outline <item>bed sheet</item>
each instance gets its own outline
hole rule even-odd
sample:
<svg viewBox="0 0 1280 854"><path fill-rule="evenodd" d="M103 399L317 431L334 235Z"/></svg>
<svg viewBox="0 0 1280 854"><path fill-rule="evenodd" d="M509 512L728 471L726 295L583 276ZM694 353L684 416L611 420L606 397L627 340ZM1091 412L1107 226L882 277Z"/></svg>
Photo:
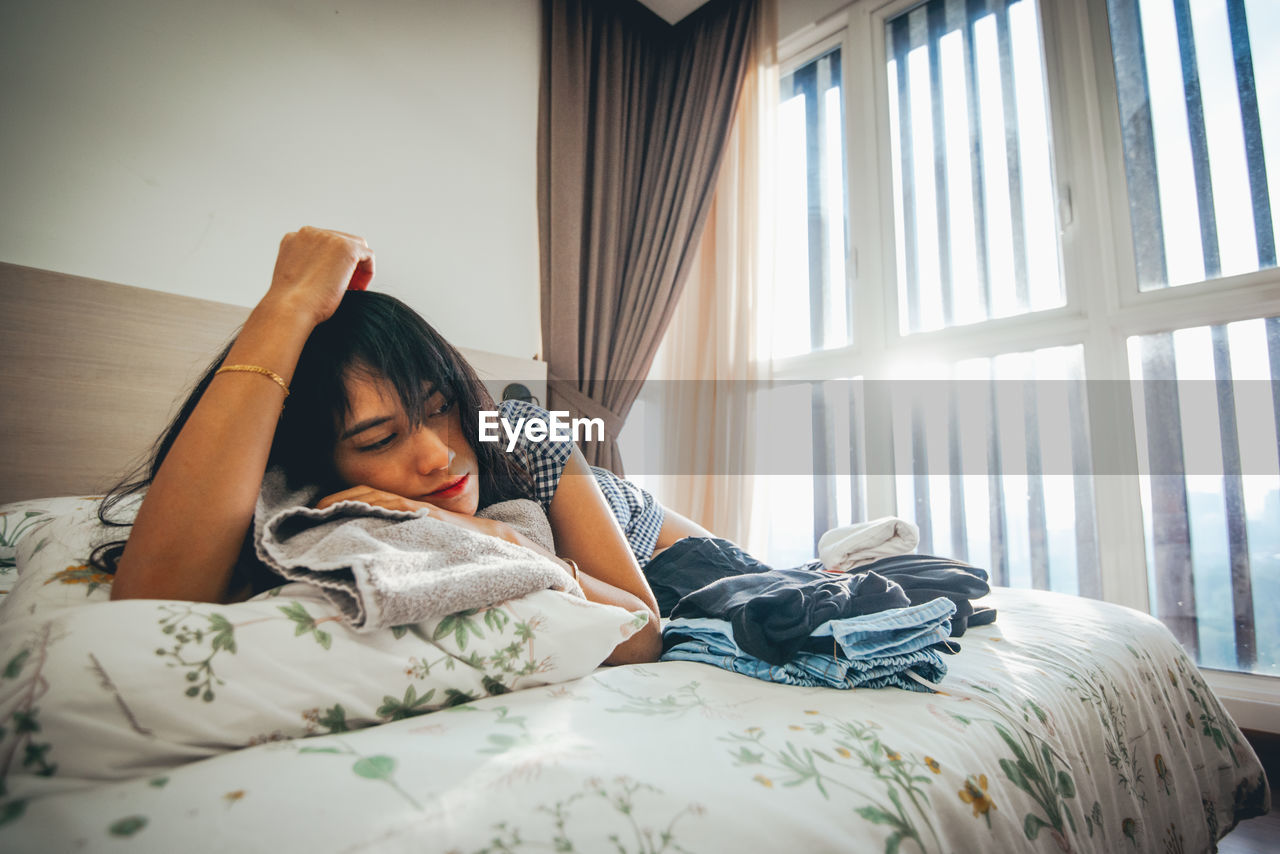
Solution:
<svg viewBox="0 0 1280 854"><path fill-rule="evenodd" d="M598 670L580 680L497 696L375 727L262 744L143 777L2 803L0 846L10 851L538 851L980 851L1205 851L1236 822L1267 811L1270 796L1258 759L1170 633L1150 616L1112 605L1052 593L998 589L990 597L1001 612L997 624L968 631L936 694L891 689L843 691L769 684L700 664L676 662Z"/></svg>

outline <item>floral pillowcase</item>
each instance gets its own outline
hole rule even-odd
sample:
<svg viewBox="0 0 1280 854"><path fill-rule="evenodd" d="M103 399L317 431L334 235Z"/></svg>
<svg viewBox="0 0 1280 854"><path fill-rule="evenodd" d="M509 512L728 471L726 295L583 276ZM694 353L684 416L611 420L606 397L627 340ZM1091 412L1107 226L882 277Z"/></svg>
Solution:
<svg viewBox="0 0 1280 854"><path fill-rule="evenodd" d="M244 602L227 605L156 600L109 601L110 579L85 565L93 545L119 535L96 522L96 499L55 499L0 507L0 529L16 578L0 606L0 752L15 757L1 783L7 796L41 793L100 780L132 778L260 742L338 732L417 715L488 695L575 679L590 673L620 643L645 625L646 616L549 590L490 607L370 633L352 631L318 589L291 583Z"/></svg>
<svg viewBox="0 0 1280 854"><path fill-rule="evenodd" d="M92 548L90 538L94 536L110 537L110 529L95 523L100 497L62 497L19 502L0 506L0 595L9 593L18 582L18 551L22 549L24 562L55 542L55 536L46 529L53 521L61 522L63 530L59 537L64 540L63 554L75 553L83 566ZM83 598L83 588L78 595Z"/></svg>

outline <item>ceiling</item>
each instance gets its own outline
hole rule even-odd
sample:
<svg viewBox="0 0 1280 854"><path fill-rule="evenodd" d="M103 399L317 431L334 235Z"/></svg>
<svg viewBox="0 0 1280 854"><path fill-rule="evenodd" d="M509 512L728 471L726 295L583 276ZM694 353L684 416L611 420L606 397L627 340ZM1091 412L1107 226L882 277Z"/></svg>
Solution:
<svg viewBox="0 0 1280 854"><path fill-rule="evenodd" d="M642 4L657 14L669 23L673 25L704 4L707 0L639 0Z"/></svg>

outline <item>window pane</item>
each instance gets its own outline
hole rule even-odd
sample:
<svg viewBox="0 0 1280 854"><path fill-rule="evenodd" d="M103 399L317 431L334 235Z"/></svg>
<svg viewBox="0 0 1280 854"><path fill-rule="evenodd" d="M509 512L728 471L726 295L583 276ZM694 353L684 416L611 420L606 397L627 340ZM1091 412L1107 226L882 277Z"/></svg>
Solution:
<svg viewBox="0 0 1280 854"><path fill-rule="evenodd" d="M898 515L915 521L920 530L920 552L960 558L990 571L993 583L1096 597L1101 595L1093 493L1092 464L1081 346L1070 346L967 360L933 371L934 380L910 379L891 389Z"/></svg>
<svg viewBox="0 0 1280 854"><path fill-rule="evenodd" d="M1033 0L932 0L886 22L888 96L897 246L899 327L903 334L965 324L1060 306L1065 302L1060 267L1047 105L1037 8Z"/></svg>
<svg viewBox="0 0 1280 854"><path fill-rule="evenodd" d="M845 276L846 240L846 199L843 160L843 117L840 52L838 47L782 77L778 121L778 278L770 327L773 355L781 357L848 345L852 339L852 302Z"/></svg>
<svg viewBox="0 0 1280 854"><path fill-rule="evenodd" d="M1280 54L1273 47L1280 42L1280 4L1267 0L1108 0L1108 5L1139 288L1150 290L1254 271L1276 266L1275 228L1280 176Z"/></svg>
<svg viewBox="0 0 1280 854"><path fill-rule="evenodd" d="M1280 319L1269 318L1134 337L1128 341L1131 376L1142 381L1134 386L1134 412L1144 474L1141 479L1152 613L1166 623L1203 666L1280 675L1280 515L1280 435L1277 431L1280 391Z"/></svg>
<svg viewBox="0 0 1280 854"><path fill-rule="evenodd" d="M754 410L757 419L756 428L758 436L754 507L767 526L763 553L766 560L779 567L798 565L814 558L814 488L816 479L811 468L804 463L812 452L814 432L809 388L806 383L774 387L764 386L757 390ZM773 447L791 450L790 465L774 466L766 456ZM791 417L782 420L777 413L792 413Z"/></svg>
<svg viewBox="0 0 1280 854"><path fill-rule="evenodd" d="M818 538L832 527L866 519L864 436L863 418L867 408L861 379L759 385L755 395L757 450L754 509L768 535L762 553L776 566L795 566L815 558Z"/></svg>

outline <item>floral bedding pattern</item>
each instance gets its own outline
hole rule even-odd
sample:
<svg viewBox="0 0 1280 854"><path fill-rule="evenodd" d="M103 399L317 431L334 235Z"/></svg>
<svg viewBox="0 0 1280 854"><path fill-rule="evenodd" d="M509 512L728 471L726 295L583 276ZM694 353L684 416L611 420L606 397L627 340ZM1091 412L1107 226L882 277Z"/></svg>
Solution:
<svg viewBox="0 0 1280 854"><path fill-rule="evenodd" d="M19 502L0 506L0 601L13 589L17 581L17 550L20 542L26 540L25 550L28 556L35 556L55 539L47 532L42 530L55 520L74 518L78 528L87 531L96 515L100 497L67 497ZM82 534L73 545L87 557L89 540Z"/></svg>
<svg viewBox="0 0 1280 854"><path fill-rule="evenodd" d="M648 617L547 589L485 608L376 631L355 631L318 588L294 582L242 603L222 604L151 600L108 601L112 578L87 567L87 556L100 532L93 500L49 510L41 519L30 506L5 513L27 522L13 549L18 579L0 607L0 794L8 810L19 810L28 796L164 772L183 764L262 742L358 729L524 688L576 679L591 672L616 646L644 625Z"/></svg>
<svg viewBox="0 0 1280 854"><path fill-rule="evenodd" d="M1027 851L1204 851L1237 822L1267 811L1270 797L1259 762L1192 663L1158 620L1121 607L1052 593L998 589L992 595L1000 621L966 633L937 694L892 689L841 691L766 683L700 664L677 662L597 670L580 679L477 699L424 715L387 687L405 713L401 719L359 730L319 724L311 737L276 740L116 781L55 785L61 772L0 801L0 848L12 851L110 850L714 852L764 850L902 852ZM29 738L11 760L58 761L54 750L43 751L40 722L8 716L0 726L26 729ZM0 684L29 667L32 657L13 665L9 648L0 650ZM192 716L214 705L179 693L166 700ZM297 642L320 647L316 627L297 620ZM311 723L335 720L316 708Z"/></svg>

